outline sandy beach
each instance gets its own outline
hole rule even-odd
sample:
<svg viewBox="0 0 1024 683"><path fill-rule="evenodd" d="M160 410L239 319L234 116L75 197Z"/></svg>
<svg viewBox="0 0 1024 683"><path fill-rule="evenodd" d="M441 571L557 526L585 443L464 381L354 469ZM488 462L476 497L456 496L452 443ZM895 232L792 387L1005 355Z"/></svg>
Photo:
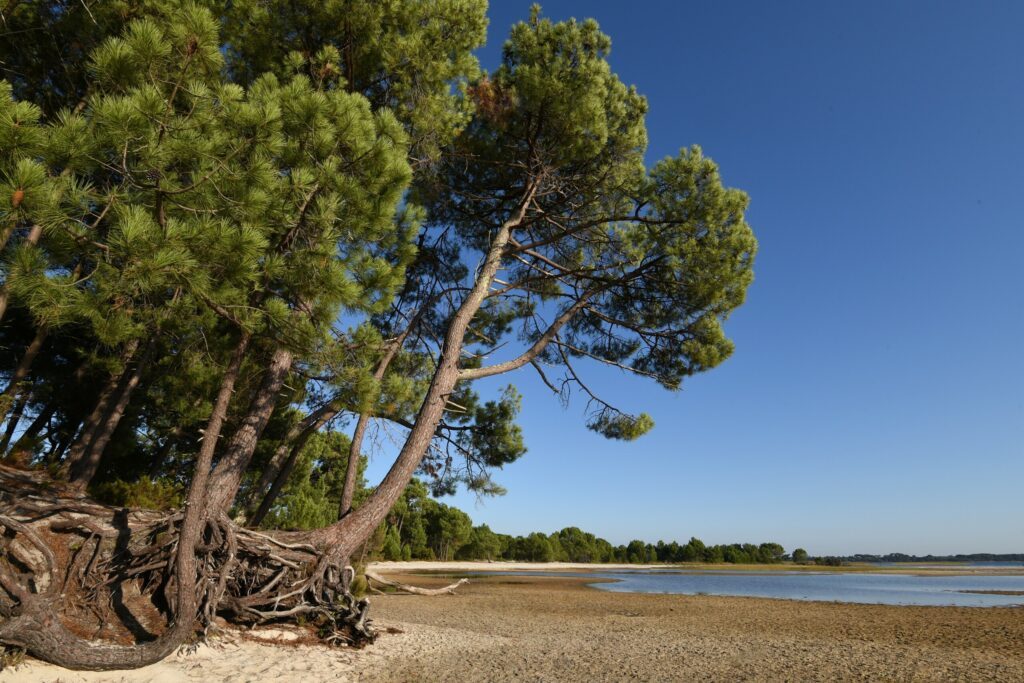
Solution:
<svg viewBox="0 0 1024 683"><path fill-rule="evenodd" d="M723 597L611 593L588 588L581 579L525 576L478 577L455 594L436 597L385 595L372 597L375 624L384 631L375 645L360 651L301 644L307 637L302 631L266 629L249 632L228 631L190 654L181 653L156 665L132 672L73 672L32 661L0 674L0 682L7 682L222 681L350 681L357 682L444 681L797 680L1024 681L1024 608L898 607ZM443 585L448 578L403 575L402 579L425 586ZM376 571L412 571L413 567L380 565ZM450 566L451 571L476 568Z"/></svg>

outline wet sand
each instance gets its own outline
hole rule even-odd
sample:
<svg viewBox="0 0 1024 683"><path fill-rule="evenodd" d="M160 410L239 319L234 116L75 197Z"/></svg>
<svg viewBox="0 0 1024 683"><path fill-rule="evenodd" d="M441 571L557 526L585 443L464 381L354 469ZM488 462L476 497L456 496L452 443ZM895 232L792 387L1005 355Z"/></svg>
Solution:
<svg viewBox="0 0 1024 683"><path fill-rule="evenodd" d="M916 681L983 680L1024 681L1024 608L903 607L722 597L612 593L585 587L580 580L515 576L478 579L447 600L391 595L377 600L376 612L383 621L415 627L433 625L448 630L448 638L434 649L391 659L388 669L363 680L384 681L445 680L454 681L539 680L543 681L696 680L912 680Z"/></svg>
<svg viewBox="0 0 1024 683"><path fill-rule="evenodd" d="M586 587L581 579L525 576L478 577L455 594L436 597L385 595L372 597L375 625L402 632L382 634L375 645L361 651L311 646L260 644L243 634L232 633L188 656L179 655L137 672L77 673L36 663L0 675L0 681L62 681L66 683L109 681L354 681L372 683L416 681L786 681L864 680L911 681L1024 681L1024 608L899 607L724 597L610 593ZM451 579L406 575L399 578L425 586L443 585ZM295 638L279 630L262 632L264 640Z"/></svg>

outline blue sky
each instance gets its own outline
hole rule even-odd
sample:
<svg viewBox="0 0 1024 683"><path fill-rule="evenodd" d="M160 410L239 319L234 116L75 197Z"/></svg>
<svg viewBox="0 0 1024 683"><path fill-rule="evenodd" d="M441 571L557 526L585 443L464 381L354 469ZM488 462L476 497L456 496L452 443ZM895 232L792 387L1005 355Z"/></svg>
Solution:
<svg viewBox="0 0 1024 683"><path fill-rule="evenodd" d="M1024 287L1020 262L1024 252L1024 54L1024 4L927 2L715 2L545 2L544 13L554 19L595 17L613 40L612 67L649 98L650 161L697 143L719 163L726 183L751 195L749 218L761 244L749 300L726 325L738 349L726 364L689 382L677 395L615 371L592 367L592 382L632 411L648 411L656 421L655 431L633 443L609 442L585 430L582 401L564 409L529 372L488 381L484 388L514 382L525 396L521 422L530 451L495 477L510 493L481 502L462 493L450 501L497 531L516 534L576 525L620 544L631 540L775 541L816 554L867 552L1024 552ZM489 45L479 54L485 68L495 68L510 24L529 15L529 1L492 1ZM384 474L389 459L377 456L368 473L372 482Z"/></svg>

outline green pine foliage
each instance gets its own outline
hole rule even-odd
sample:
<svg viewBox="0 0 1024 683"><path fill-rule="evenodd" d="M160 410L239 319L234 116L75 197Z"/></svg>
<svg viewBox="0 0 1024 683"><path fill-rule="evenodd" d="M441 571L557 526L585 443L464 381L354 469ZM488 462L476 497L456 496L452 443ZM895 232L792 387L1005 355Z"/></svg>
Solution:
<svg viewBox="0 0 1024 683"><path fill-rule="evenodd" d="M337 519L344 475L348 462L349 440L346 436L337 432L316 433L304 447L289 481L262 525L268 528L299 529L312 529L326 526ZM360 460L357 487L361 494L357 499L357 504L368 493L362 474L367 462L363 456Z"/></svg>
<svg viewBox="0 0 1024 683"><path fill-rule="evenodd" d="M577 529L512 539L474 525L465 513L431 499L463 486L481 495L502 494L494 473L527 453L517 418L523 399L511 384L496 394L478 394L473 380L530 365L562 402L583 395L589 428L611 439L633 441L654 427L651 416L597 396L582 377L586 364L603 363L677 391L688 377L720 365L734 350L722 327L751 284L756 242L744 216L748 197L724 184L716 165L695 146L646 168L646 99L610 69L611 41L592 20L552 22L535 7L528 20L513 26L496 69L484 73L473 54L487 35L485 0L239 0L229 3L206 0L43 0L16 4L3 18L13 40L0 41L0 407L19 440L8 453L66 477L70 453L92 448L91 420L107 429L91 491L115 504L169 507L187 487L218 390L237 348L245 349L215 459L253 411L273 357L289 362L245 467L240 498L258 501L303 421L325 411L262 524L274 528L312 529L336 522L351 442L347 435L360 415L393 431L414 427L442 355L455 345L459 373L417 473L367 546L393 558L651 559L651 547L614 547ZM500 269L463 334L444 340L481 271L478 265L519 207L523 216L498 252ZM775 549L686 545L654 556L764 561ZM518 343L523 355L496 369ZM360 484L355 504L372 493Z"/></svg>

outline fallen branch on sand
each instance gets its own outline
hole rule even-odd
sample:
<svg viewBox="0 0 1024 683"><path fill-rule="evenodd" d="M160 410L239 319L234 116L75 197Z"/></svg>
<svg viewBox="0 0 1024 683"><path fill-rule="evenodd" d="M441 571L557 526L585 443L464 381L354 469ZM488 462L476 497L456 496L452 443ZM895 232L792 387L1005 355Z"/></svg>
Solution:
<svg viewBox="0 0 1024 683"><path fill-rule="evenodd" d="M457 588L469 582L469 579L463 578L454 583L444 587L434 589L422 588L406 584L386 578L369 570L364 572L367 579L414 595L433 596L445 594L454 594Z"/></svg>

